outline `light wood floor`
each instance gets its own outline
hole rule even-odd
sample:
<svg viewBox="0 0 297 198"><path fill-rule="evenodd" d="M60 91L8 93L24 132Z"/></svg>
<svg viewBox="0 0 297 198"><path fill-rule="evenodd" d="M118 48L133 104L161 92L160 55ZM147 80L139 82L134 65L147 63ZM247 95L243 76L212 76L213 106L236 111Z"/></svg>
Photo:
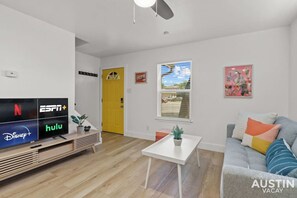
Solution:
<svg viewBox="0 0 297 198"><path fill-rule="evenodd" d="M0 183L0 198L26 197L35 198L54 198L58 197L69 198L83 197L90 198L139 198L143 197L164 198L178 197L178 185L176 165L166 162L158 160L152 160L152 164L150 178L148 185L148 189L143 189L148 161L147 157L141 156L141 150L154 142L149 141L125 137L115 134L103 133L103 144L97 147L97 152L94 154L89 150L75 156L70 157L10 179ZM219 188L221 171L223 158L223 154L209 151L201 150L200 155L201 167L197 168L197 161L194 154L188 164L182 168L183 182L183 196L187 198L197 197L202 198L214 198L219 197Z"/></svg>

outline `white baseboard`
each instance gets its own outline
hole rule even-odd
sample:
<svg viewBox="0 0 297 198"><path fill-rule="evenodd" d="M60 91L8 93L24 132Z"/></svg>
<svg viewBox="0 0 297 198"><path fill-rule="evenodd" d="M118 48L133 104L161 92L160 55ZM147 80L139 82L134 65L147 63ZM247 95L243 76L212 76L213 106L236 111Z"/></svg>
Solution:
<svg viewBox="0 0 297 198"><path fill-rule="evenodd" d="M224 145L216 144L209 143L203 142L201 142L198 147L201 149L203 149L211 151L219 152L224 153L225 147Z"/></svg>
<svg viewBox="0 0 297 198"><path fill-rule="evenodd" d="M150 140L154 141L155 139L155 135L153 134L151 134L140 132L126 131L128 132L125 132L124 136L136 138L141 139ZM225 149L225 147L224 145L208 143L204 142L202 142L199 144L199 148L211 151L219 152L223 153Z"/></svg>
<svg viewBox="0 0 297 198"><path fill-rule="evenodd" d="M126 131L124 134L124 136L136 138L141 139L150 140L154 141L155 139L155 138L154 134L151 134L140 132Z"/></svg>

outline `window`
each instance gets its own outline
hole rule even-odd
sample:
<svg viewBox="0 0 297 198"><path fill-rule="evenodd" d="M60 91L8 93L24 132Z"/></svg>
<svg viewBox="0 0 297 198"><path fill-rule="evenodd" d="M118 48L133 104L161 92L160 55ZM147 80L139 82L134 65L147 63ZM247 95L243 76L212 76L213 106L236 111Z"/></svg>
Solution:
<svg viewBox="0 0 297 198"><path fill-rule="evenodd" d="M162 118L181 119L190 120L190 111L191 101L190 103L192 85L191 82L191 71L192 61L185 61L183 62L179 62L163 64L159 64L158 67L158 117Z"/></svg>
<svg viewBox="0 0 297 198"><path fill-rule="evenodd" d="M107 75L106 80L119 80L120 78L120 77L117 72L111 72Z"/></svg>

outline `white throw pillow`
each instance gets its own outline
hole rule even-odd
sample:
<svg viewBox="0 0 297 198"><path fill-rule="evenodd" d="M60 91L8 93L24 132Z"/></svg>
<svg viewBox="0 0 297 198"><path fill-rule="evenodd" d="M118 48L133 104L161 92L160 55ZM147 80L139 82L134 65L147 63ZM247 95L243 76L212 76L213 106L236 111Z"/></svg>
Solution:
<svg viewBox="0 0 297 198"><path fill-rule="evenodd" d="M242 140L247 127L247 124L248 118L252 118L253 119L261 122L267 124L273 124L275 121L278 115L277 113L269 113L261 114L245 112L240 112L237 119L233 133L232 138L236 138Z"/></svg>

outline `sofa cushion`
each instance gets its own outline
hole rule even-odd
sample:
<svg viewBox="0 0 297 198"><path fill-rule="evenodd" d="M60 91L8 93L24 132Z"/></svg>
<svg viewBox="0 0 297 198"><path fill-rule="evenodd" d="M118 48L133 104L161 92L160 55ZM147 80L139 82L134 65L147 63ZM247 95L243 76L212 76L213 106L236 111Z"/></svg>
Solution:
<svg viewBox="0 0 297 198"><path fill-rule="evenodd" d="M287 143L291 146L292 146L297 136L297 122L291 120L285 117L278 117L275 123L276 124L280 124L281 126L281 128L277 137L277 139L281 139L281 138L285 139Z"/></svg>
<svg viewBox="0 0 297 198"><path fill-rule="evenodd" d="M290 149L289 145L286 142L283 138L277 140L273 142L267 151L266 158L266 160L268 172L280 175L287 176L287 175L296 176L297 164L297 160L296 158Z"/></svg>
<svg viewBox="0 0 297 198"><path fill-rule="evenodd" d="M269 124L273 124L275 121L277 117L277 114L275 113L269 113L261 114L245 112L240 112L238 115L238 117L235 126L232 136L234 138L236 138L242 140L243 138L243 136L246 130L248 118L251 118L264 123Z"/></svg>
<svg viewBox="0 0 297 198"><path fill-rule="evenodd" d="M281 125L265 124L261 122L248 118L248 122L246 131L245 133L241 144L245 146L248 146L263 154L265 154L267 150L270 145L275 139L277 136Z"/></svg>
<svg viewBox="0 0 297 198"><path fill-rule="evenodd" d="M230 165L257 170L267 172L267 170L265 160L265 156L258 152L248 147L241 145L241 141L233 138L227 138L225 150L224 161L224 165Z"/></svg>

